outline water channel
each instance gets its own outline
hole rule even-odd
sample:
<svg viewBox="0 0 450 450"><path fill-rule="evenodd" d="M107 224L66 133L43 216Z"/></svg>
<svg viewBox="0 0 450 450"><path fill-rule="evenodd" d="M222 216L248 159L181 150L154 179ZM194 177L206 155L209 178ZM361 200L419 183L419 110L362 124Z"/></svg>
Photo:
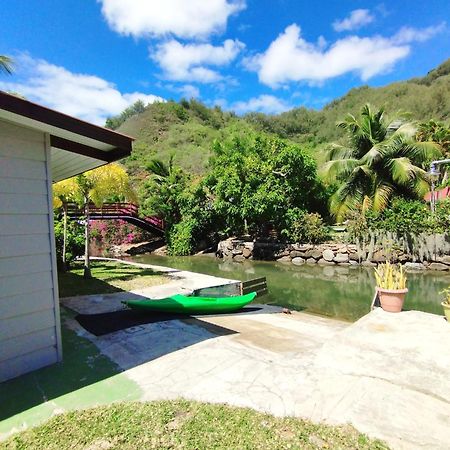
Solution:
<svg viewBox="0 0 450 450"><path fill-rule="evenodd" d="M291 309L350 321L354 321L366 314L369 310L374 291L375 281L372 268L310 265L295 266L289 263L282 263L258 261L247 261L239 263L218 259L212 256L168 257L148 255L126 258L138 262L166 266L182 270L186 270L243 281L265 276L269 287L269 294L257 299L258 303L268 303L286 307ZM418 310L442 315L440 291L450 285L450 273L432 271L408 272L408 292L404 306L404 310Z"/></svg>

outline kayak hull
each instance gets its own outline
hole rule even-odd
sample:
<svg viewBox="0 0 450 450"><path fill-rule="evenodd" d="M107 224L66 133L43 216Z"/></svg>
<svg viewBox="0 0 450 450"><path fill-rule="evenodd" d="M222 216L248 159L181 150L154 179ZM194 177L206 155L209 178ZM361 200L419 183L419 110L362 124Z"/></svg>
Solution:
<svg viewBox="0 0 450 450"><path fill-rule="evenodd" d="M140 311L173 313L188 314L198 314L225 313L234 312L242 308L251 302L256 297L256 293L253 292L245 295L230 297L221 297L217 298L176 295L167 298L156 300L133 300L123 301L123 303L132 309Z"/></svg>

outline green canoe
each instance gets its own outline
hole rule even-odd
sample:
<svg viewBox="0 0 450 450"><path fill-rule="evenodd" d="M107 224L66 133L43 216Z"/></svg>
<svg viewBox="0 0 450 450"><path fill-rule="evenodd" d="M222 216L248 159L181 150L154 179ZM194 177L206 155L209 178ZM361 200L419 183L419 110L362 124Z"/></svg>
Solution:
<svg viewBox="0 0 450 450"><path fill-rule="evenodd" d="M245 295L229 297L221 297L217 298L176 295L167 298L156 300L130 300L121 302L133 309L143 311L150 311L174 313L196 314L225 313L237 311L252 301L257 296L256 292L252 292Z"/></svg>

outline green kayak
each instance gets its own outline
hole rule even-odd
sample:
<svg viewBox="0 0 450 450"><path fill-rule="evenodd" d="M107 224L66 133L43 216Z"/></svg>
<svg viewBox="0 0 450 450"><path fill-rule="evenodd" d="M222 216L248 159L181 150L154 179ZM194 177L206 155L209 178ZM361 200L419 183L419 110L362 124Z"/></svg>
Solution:
<svg viewBox="0 0 450 450"><path fill-rule="evenodd" d="M208 297L200 297L179 295L175 295L167 298L155 300L130 300L121 302L133 309L143 311L150 311L174 313L196 314L225 313L237 311L252 301L257 296L256 292L252 292L245 295L239 296L214 298Z"/></svg>

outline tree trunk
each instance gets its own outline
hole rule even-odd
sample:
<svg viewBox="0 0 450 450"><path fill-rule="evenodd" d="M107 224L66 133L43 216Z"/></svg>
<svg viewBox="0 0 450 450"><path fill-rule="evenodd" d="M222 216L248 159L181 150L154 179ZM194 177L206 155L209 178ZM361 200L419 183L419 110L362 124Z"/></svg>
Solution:
<svg viewBox="0 0 450 450"><path fill-rule="evenodd" d="M90 270L89 249L90 232L89 227L89 216L90 218L89 209L89 199L86 195L85 198L85 254L84 271L84 275L83 273L84 278L92 278L91 272Z"/></svg>

